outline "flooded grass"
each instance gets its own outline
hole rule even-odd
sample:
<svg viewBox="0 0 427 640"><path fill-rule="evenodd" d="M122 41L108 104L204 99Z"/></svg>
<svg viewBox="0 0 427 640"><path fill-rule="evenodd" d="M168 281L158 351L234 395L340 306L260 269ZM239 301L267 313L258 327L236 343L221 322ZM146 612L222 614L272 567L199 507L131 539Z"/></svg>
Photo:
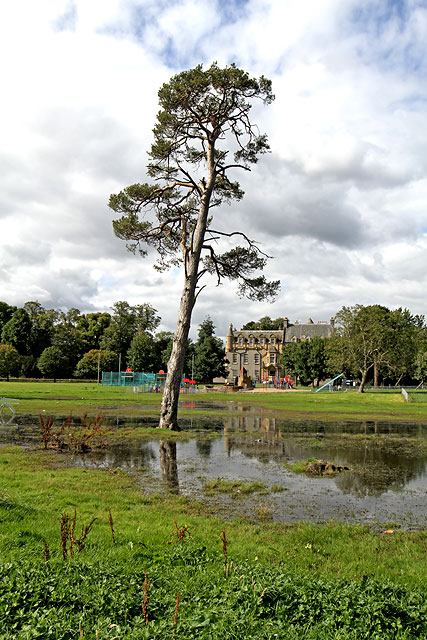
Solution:
<svg viewBox="0 0 427 640"><path fill-rule="evenodd" d="M343 419L348 420L368 419L385 420L426 420L426 393L414 393L410 403L406 403L401 393L388 390L369 392L362 394L352 392L318 393L308 390L295 393L242 392L234 395L230 399L230 394L215 392L183 395L180 410L180 417L209 415L213 416L240 415L253 411L269 413L277 417L304 418L331 420ZM66 417L71 413L77 413L107 411L111 416L115 413L129 416L158 415L161 396L155 393L132 393L132 387L105 387L101 385L86 383L0 382L0 395L19 399L19 411L24 414L37 414L43 411L50 414Z"/></svg>
<svg viewBox="0 0 427 640"><path fill-rule="evenodd" d="M106 469L139 475L145 493L167 491L200 501L206 511L228 517L246 517L255 521L259 518L255 492L242 490L234 483L263 483L269 496L268 508L274 521L296 522L301 519L314 522L322 522L331 518L347 522L384 523L391 519L406 529L427 526L425 503L427 492L427 425L422 423L365 421L335 422L282 419L253 410L237 416L189 418L187 429L179 432L165 432L154 427L155 419L146 417L106 416L104 424L108 427L103 448L94 448L87 454L76 453L67 463L89 469ZM35 449L41 445L38 416L34 416L32 425L10 425L0 428L0 442L21 444ZM329 468L327 473L307 473L307 459L317 463L320 459L334 463L335 467L349 467L345 473L336 473L336 469ZM205 483L216 482L220 476L231 491L217 489L214 495L204 490ZM233 496L241 498L231 508ZM283 486L283 491L274 491L273 486ZM82 422L75 415L77 426Z"/></svg>

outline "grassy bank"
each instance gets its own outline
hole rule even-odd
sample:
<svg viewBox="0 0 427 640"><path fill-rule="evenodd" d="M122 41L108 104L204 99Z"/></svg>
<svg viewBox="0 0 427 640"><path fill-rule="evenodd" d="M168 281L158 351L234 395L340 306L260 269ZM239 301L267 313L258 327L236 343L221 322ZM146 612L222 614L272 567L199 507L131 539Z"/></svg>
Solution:
<svg viewBox="0 0 427 640"><path fill-rule="evenodd" d="M0 448L0 639L49 638L176 638L421 638L427 635L425 591L427 584L426 531L385 533L360 526L260 523L241 520L226 522L207 513L199 503L165 493L145 496L143 478L120 472L69 467L66 456L52 451L25 452L19 447ZM68 513L70 530L77 510L71 556L69 531L64 537L64 515ZM94 518L80 552L78 542Z"/></svg>
<svg viewBox="0 0 427 640"><path fill-rule="evenodd" d="M240 410L246 405L272 412L277 417L305 418L331 420L373 420L422 421L427 419L427 394L421 393L413 394L412 402L406 403L401 393L375 392L362 394L342 392L331 393L307 391L295 393L247 393L243 392L232 394L216 392L182 395L181 416L190 415L208 415L216 416L239 414ZM19 399L18 412L36 414L43 412L54 415L82 414L85 410L93 413L104 411L111 415L118 412L122 415L156 415L161 401L160 394L150 393L141 393L133 394L132 390L119 387L103 387L97 384L79 383L0 383L0 395ZM230 402L238 403L230 406Z"/></svg>

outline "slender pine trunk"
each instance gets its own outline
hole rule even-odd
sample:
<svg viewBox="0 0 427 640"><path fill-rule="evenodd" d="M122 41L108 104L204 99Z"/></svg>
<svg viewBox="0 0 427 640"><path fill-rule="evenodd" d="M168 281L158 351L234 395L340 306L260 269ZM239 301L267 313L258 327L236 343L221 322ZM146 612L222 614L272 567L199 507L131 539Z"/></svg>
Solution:
<svg viewBox="0 0 427 640"><path fill-rule="evenodd" d="M167 374L163 394L160 415L159 427L175 430L179 430L177 418L180 388L184 364L187 341L191 322L191 316L194 303L195 290L197 279L197 270L196 273L190 274L185 277L184 287L181 298L178 317L177 328L175 334L170 358L168 363Z"/></svg>
<svg viewBox="0 0 427 640"><path fill-rule="evenodd" d="M174 337L171 355L169 361L162 401L160 415L159 427L174 430L179 430L177 415L178 411L179 395L188 336L190 328L192 311L194 306L200 258L207 225L210 199L215 181L214 160L214 145L210 144L208 151L208 180L201 196L199 213L194 233L189 247L184 255L184 286L180 303L176 333Z"/></svg>

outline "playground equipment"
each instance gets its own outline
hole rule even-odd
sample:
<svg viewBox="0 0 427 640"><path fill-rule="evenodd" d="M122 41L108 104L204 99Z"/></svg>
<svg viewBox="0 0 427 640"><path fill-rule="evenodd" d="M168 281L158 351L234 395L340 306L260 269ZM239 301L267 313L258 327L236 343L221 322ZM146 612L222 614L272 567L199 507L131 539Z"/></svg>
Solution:
<svg viewBox="0 0 427 640"><path fill-rule="evenodd" d="M102 372L102 386L128 386L137 387L144 391L150 391L157 386L164 385L164 377L153 373L133 372L131 369L124 372L113 371L107 372Z"/></svg>
<svg viewBox="0 0 427 640"><path fill-rule="evenodd" d="M180 387L180 392L183 393L193 393L196 391L197 385L196 381L192 379L184 377L183 376Z"/></svg>
<svg viewBox="0 0 427 640"><path fill-rule="evenodd" d="M316 390L316 393L320 391L326 387L329 387L329 392L333 392L333 390L332 383L341 377L344 376L344 373L341 373L323 385L323 386Z"/></svg>
<svg viewBox="0 0 427 640"><path fill-rule="evenodd" d="M269 388L284 389L292 389L296 386L296 381L292 379L290 375L286 375L283 379L279 376L267 376L262 379L263 388L265 389Z"/></svg>
<svg viewBox="0 0 427 640"><path fill-rule="evenodd" d="M2 397L0 400L0 421L2 424L6 424L12 420L15 416L16 412L13 405L19 404L19 400L15 399L8 398Z"/></svg>
<svg viewBox="0 0 427 640"><path fill-rule="evenodd" d="M127 387L135 392L158 392L162 391L165 384L166 374L162 369L158 374L154 373L136 372L129 368L125 372L119 371L102 372L102 386L120 386ZM183 377L180 390L183 392L192 392L196 390L197 384L195 380Z"/></svg>

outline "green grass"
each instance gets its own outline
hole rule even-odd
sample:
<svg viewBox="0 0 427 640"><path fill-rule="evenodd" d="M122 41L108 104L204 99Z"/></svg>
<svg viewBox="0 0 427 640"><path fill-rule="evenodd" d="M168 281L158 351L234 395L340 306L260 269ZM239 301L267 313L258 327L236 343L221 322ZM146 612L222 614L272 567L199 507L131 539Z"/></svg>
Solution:
<svg viewBox="0 0 427 640"><path fill-rule="evenodd" d="M289 463L285 464L285 467L294 473L301 474L306 474L307 472L307 464L311 462L317 462L317 459L313 458L306 458L308 459L304 460L298 462L294 464Z"/></svg>
<svg viewBox="0 0 427 640"><path fill-rule="evenodd" d="M201 503L167 493L144 495L142 478L121 472L68 467L67 456L50 451L27 452L18 447L0 448L0 638L6 640L37 638L79 638L79 624L84 638L244 638L400 638L423 638L427 632L425 590L427 583L426 551L427 537L426 531L385 533L362 526L331 523L325 525L270 523L267 510L260 505L259 524L244 520L227 521L208 515ZM96 517L83 549L64 561L60 536L60 518L66 512L72 520L76 508L76 534ZM150 623L147 628L143 609L145 572L149 583L146 610ZM186 541L179 543L178 531L188 527ZM116 536L114 543L108 517L110 507ZM174 617L178 590L180 595L175 634ZM45 542L50 553L49 562L45 561ZM223 530L226 542L226 558L224 554Z"/></svg>
<svg viewBox="0 0 427 640"><path fill-rule="evenodd" d="M239 497L255 493L263 495L268 494L268 489L264 483L258 481L246 482L239 480L226 480L222 478L219 478L209 481L204 484L204 494L210 496L222 493L226 493L232 495L232 497Z"/></svg>
<svg viewBox="0 0 427 640"><path fill-rule="evenodd" d="M308 391L295 393L244 393L228 394L217 392L183 395L182 400L184 404L180 409L180 416L219 416L239 414L244 405L270 411L277 417L308 418L330 420L427 420L425 393L414 393L411 403L406 403L401 393L384 390L360 394L352 392L333 393ZM37 414L41 412L54 415L80 414L87 410L94 414L100 410L112 415L157 415L161 399L160 394L148 393L135 394L121 387L105 387L92 383L66 383L2 382L0 386L0 396L13 397L20 401L18 407L19 413ZM236 409L229 405L230 401L237 403ZM196 403L192 409L187 403Z"/></svg>

